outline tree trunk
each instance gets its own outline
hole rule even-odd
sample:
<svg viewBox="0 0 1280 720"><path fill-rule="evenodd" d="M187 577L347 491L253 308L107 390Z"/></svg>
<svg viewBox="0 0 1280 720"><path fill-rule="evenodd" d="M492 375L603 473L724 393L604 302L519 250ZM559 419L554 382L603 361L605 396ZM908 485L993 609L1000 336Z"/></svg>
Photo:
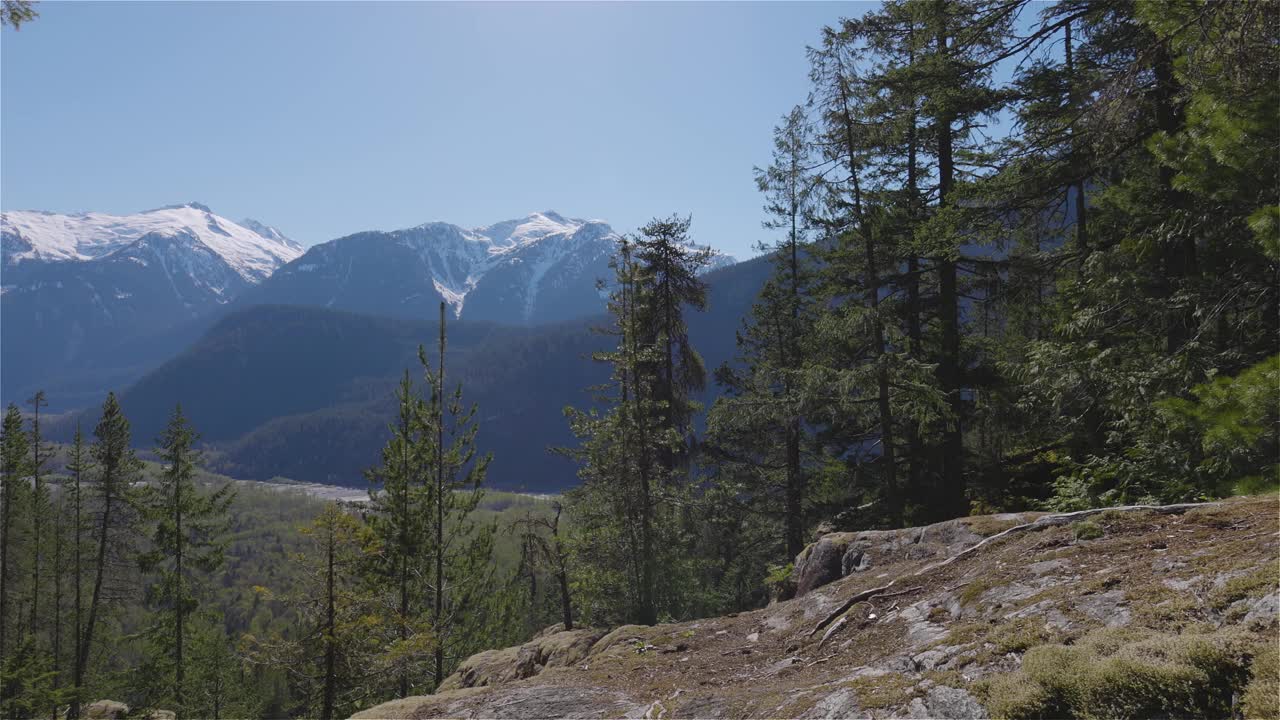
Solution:
<svg viewBox="0 0 1280 720"><path fill-rule="evenodd" d="M804 535L805 528L803 503L805 487L798 471L799 459L799 432L798 423L793 419L788 422L785 431L785 439L787 460L786 467L785 532L788 557L793 559L805 548Z"/></svg>
<svg viewBox="0 0 1280 720"><path fill-rule="evenodd" d="M436 507L435 590L433 620L436 641L434 657L434 687L438 688L443 681L444 658L443 633L440 624L443 616L444 588L444 548L443 543L444 521L444 453L443 449L444 427L445 367L446 331L445 303L440 302L439 366L437 417L437 468Z"/></svg>
<svg viewBox="0 0 1280 720"><path fill-rule="evenodd" d="M1166 291L1171 297L1198 273L1196 248L1194 235L1181 226L1180 212L1186 208L1186 195L1173 186L1174 169L1160 163L1158 174L1163 206L1173 212L1175 221L1172 225L1179 236L1166 243L1164 253ZM1160 42L1156 48L1153 68L1156 81L1155 98L1155 114L1157 129L1171 136L1181 130L1182 114L1177 102L1177 95L1180 90L1178 82L1173 72L1173 62L1165 42ZM1193 332L1195 324L1195 314L1193 306L1173 310L1167 327L1166 349L1169 354L1177 353Z"/></svg>
<svg viewBox="0 0 1280 720"><path fill-rule="evenodd" d="M77 689L83 687L85 673L99 609L102 599L102 591L104 582L111 518L111 512L113 508L114 492L109 489L104 498L104 504L99 533L94 585L86 624L76 663L75 673ZM108 482L110 469L104 469L102 482Z"/></svg>
<svg viewBox="0 0 1280 720"><path fill-rule="evenodd" d="M326 605L325 646L325 677L323 697L322 720L332 720L334 715L336 688L336 642L335 631L336 627L335 596L335 554L336 534L335 519L331 518L327 540Z"/></svg>
<svg viewBox="0 0 1280 720"><path fill-rule="evenodd" d="M571 600L566 565L566 554L563 549L558 530L558 525L562 508L557 503L556 510L556 515L552 523L552 529L553 546L556 557L557 576L561 597L562 620L565 630L572 630L573 626Z"/></svg>
<svg viewBox="0 0 1280 720"><path fill-rule="evenodd" d="M73 681L75 688L67 716L71 720L75 720L79 717L80 697L83 681L83 667L79 660L82 653L81 623L82 619L82 581L83 577L82 558L82 500L81 489L82 463L80 437L80 430L77 426L76 439L76 468L74 477L75 497L73 539L74 591L73 636L74 640Z"/></svg>
<svg viewBox="0 0 1280 720"><path fill-rule="evenodd" d="M407 643L410 605L408 579L409 544L407 535L410 516L409 497L410 484L408 455L409 449L409 441L412 431L409 415L408 380L409 376L407 369L405 375L406 384L405 389L406 397L402 399L401 418L402 449L401 476L402 486L399 523L400 527L399 575L400 607L400 621L399 636L402 644ZM409 692L409 683L408 670L402 665L399 674L399 693L401 698L407 697Z"/></svg>
<svg viewBox="0 0 1280 720"><path fill-rule="evenodd" d="M907 257L906 306L906 320L909 356L914 360L919 361L924 358L921 316L922 311L920 275L922 271L918 256L913 253ZM912 97L907 140L907 214L908 226L913 230L920 217L920 200L918 167L919 137L917 97ZM905 433L909 460L907 468L910 492L921 493L926 492L924 485L925 453L924 444L914 423L908 423ZM914 47L915 39L913 23L909 27L909 46ZM914 50L909 50L909 65L915 65Z"/></svg>
<svg viewBox="0 0 1280 720"><path fill-rule="evenodd" d="M63 564L63 533L62 518L64 509L63 502L65 484L61 485L58 492L59 504L54 516L55 521L54 530L55 535L53 576L54 580L53 646L53 687L55 691L60 689L62 678L62 616L63 586L62 582ZM57 720L58 707L56 701L51 708L51 720Z"/></svg>
<svg viewBox="0 0 1280 720"><path fill-rule="evenodd" d="M803 550L805 525L804 516L804 501L806 493L806 481L802 474L800 446L801 438L801 420L794 408L790 408L784 431L786 460L786 500L785 539L789 558L794 558ZM789 370L798 369L803 360L800 346L799 309L800 297L798 251L798 218L800 210L796 190L793 185L790 212L791 231L788 239L791 294L791 327L784 341L783 352L786 356L785 363ZM784 386L788 404L794 402L792 380L788 377ZM792 165L793 178L798 170Z"/></svg>
<svg viewBox="0 0 1280 720"><path fill-rule="evenodd" d="M180 717L185 715L184 692L184 622L186 609L185 604L183 566L182 503L181 492L182 484L180 464L183 460L180 449L174 456L174 470L175 476L174 491L175 551L175 708Z"/></svg>
<svg viewBox="0 0 1280 720"><path fill-rule="evenodd" d="M3 506L0 510L0 662L7 657L7 638L6 631L9 619L9 605L8 600L10 587L8 582L9 568L9 553L12 518L12 488L16 481L14 468L5 467L4 472L3 485L0 489L0 499L3 499ZM0 682L0 714L4 711L3 703L6 699L4 692L4 684Z"/></svg>
<svg viewBox="0 0 1280 720"><path fill-rule="evenodd" d="M38 391L29 402L34 408L32 430L33 484L32 505L33 545L32 554L33 558L32 575L33 582L30 621L30 630L33 635L40 633L40 620L39 613L41 576L43 553L42 532L44 519L41 515L41 502L43 486L40 452L41 439L40 432L40 407L45 404L44 391Z"/></svg>
<svg viewBox="0 0 1280 720"><path fill-rule="evenodd" d="M1080 256L1081 266L1089 251L1089 242L1084 178L1078 178L1073 186L1075 215L1076 248ZM1065 67L1067 74L1069 107L1074 111L1079 112L1076 88L1076 79L1073 56L1072 31L1072 23L1068 19L1064 28L1064 49ZM1074 161L1073 166L1078 173L1080 164L1079 157L1081 151L1076 142L1074 125L1069 129L1070 137L1070 151Z"/></svg>
<svg viewBox="0 0 1280 720"><path fill-rule="evenodd" d="M965 514L965 486L962 432L963 400L961 396L961 376L957 269L955 260L949 254L937 258L939 281L939 315L941 335L941 354L938 367L938 378L945 394L952 417L946 423L942 440L942 495L947 513L954 515ZM939 191L939 208L946 208L950 204L955 172L953 157L953 130L951 117L945 114L937 120ZM948 57L948 31L944 15L936 37L937 50L944 60Z"/></svg>

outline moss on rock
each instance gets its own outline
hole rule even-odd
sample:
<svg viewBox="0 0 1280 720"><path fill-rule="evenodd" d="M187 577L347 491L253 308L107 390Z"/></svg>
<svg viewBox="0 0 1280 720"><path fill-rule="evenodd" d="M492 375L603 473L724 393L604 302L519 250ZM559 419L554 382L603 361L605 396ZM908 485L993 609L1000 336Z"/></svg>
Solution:
<svg viewBox="0 0 1280 720"><path fill-rule="evenodd" d="M995 718L1068 717L1091 718L1139 717L1231 717L1233 695L1248 674L1249 646L1245 636L1226 633L1178 635L1155 634L1139 629L1102 629L1091 632L1074 645L1039 645L1027 651L1020 670L997 677L985 684L986 705Z"/></svg>

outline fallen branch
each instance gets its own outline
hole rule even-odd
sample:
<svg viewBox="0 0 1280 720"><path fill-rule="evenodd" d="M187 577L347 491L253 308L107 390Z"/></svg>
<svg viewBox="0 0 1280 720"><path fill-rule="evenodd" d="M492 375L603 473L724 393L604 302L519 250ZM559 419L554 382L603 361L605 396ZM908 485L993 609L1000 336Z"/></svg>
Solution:
<svg viewBox="0 0 1280 720"><path fill-rule="evenodd" d="M839 631L843 626L847 624L848 616L842 616L833 624L829 628L824 634L818 645L818 650L822 647L830 637Z"/></svg>
<svg viewBox="0 0 1280 720"><path fill-rule="evenodd" d="M1221 503L1214 502L1207 503L1185 503L1161 506L1143 505L1135 505L1093 509L1043 516L1029 523L1018 525L986 538L974 545L938 563L927 566L907 577L917 576L931 570L946 566L974 552L988 544L1017 533L1064 525L1088 517L1110 511L1118 512L1147 511L1159 514L1180 514L1197 507L1215 506Z"/></svg>
<svg viewBox="0 0 1280 720"><path fill-rule="evenodd" d="M893 597L896 597L908 594L921 590L923 586L917 586L889 593L882 594L876 596L876 599L885 599Z"/></svg>
<svg viewBox="0 0 1280 720"><path fill-rule="evenodd" d="M811 630L807 637L811 637L849 610L858 603L869 599L876 596L892 587L897 580L896 579L885 585L858 593L849 599L836 610L830 614Z"/></svg>

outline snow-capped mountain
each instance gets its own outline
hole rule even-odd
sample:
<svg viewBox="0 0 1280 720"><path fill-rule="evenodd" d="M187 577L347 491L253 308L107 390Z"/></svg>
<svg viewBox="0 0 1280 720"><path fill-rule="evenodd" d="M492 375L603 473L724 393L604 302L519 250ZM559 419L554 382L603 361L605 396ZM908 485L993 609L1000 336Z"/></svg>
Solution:
<svg viewBox="0 0 1280 720"><path fill-rule="evenodd" d="M619 236L603 221L571 218L549 211L471 229L437 221L397 231L359 233L311 248L306 254L285 266L245 298L246 302L302 304L407 317L432 317L440 300L447 302L456 317L510 324L536 325L592 314L603 310L603 300L596 283L611 276L608 263ZM720 254L719 264L734 261Z"/></svg>
<svg viewBox="0 0 1280 720"><path fill-rule="evenodd" d="M104 345L134 336L159 332L227 305L246 290L268 278L279 266L302 255L303 247L265 225L248 226L223 218L196 202L121 216L93 212L70 215L33 211L0 212L0 311L3 327L3 378L7 398L14 389L76 363L98 365L92 358L104 352Z"/></svg>
<svg viewBox="0 0 1280 720"><path fill-rule="evenodd" d="M91 212L70 215L35 211L0 212L0 233L3 237L3 263L6 268L26 262L90 261L100 259L133 245L148 235L171 237L185 236L194 239L192 249L216 256L247 282L261 282L279 266L301 255L303 248L275 229L252 220L237 223L216 215L206 206L195 202L165 207L125 216Z"/></svg>

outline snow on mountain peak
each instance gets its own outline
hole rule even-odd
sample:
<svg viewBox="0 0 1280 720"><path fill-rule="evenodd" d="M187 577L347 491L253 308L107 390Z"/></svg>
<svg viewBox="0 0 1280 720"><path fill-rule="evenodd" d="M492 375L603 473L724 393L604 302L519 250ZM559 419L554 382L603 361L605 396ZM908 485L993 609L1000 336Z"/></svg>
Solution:
<svg viewBox="0 0 1280 720"><path fill-rule="evenodd" d="M431 222L392 233L400 238L399 243L415 250L430 269L434 286L459 317L468 293L473 290L484 276L499 266L525 263L532 252L541 256L533 260L531 286L537 286L551 263L555 262L564 251L555 250L544 253L540 250L545 241L556 238L567 241L587 226L597 226L598 231L580 239L584 242L597 242L612 238L612 230L602 223L565 217L553 211L533 213L523 218L499 222L491 225L467 229L444 222Z"/></svg>
<svg viewBox="0 0 1280 720"><path fill-rule="evenodd" d="M520 219L504 221L489 226L476 228L471 231L486 238L497 248L507 248L525 245L553 235L571 235L584 225L587 221L566 218L553 211L537 212Z"/></svg>
<svg viewBox="0 0 1280 720"><path fill-rule="evenodd" d="M554 267L566 262L590 262L585 258L609 255L619 237L604 221L567 217L553 210L532 213L524 217L468 229L444 222L431 222L392 233L405 246L415 250L429 269L434 286L459 317L468 293L475 289L483 277L500 267L523 266L526 286L521 292L526 301L525 320L530 316L539 287ZM733 264L737 260L711 248L710 260L703 273ZM689 242L689 251L701 250L705 247Z"/></svg>
<svg viewBox="0 0 1280 720"><path fill-rule="evenodd" d="M253 231L264 238L277 241L297 248L301 250L302 246L298 243L285 235L278 229L273 226L270 226L251 218L246 218L241 220L238 224Z"/></svg>
<svg viewBox="0 0 1280 720"><path fill-rule="evenodd" d="M5 238L5 265L29 261L63 262L93 260L108 256L151 234L174 236L189 233L247 281L256 283L268 277L277 267L300 256L304 250L299 245L272 228L255 223L263 230L248 227L217 215L200 203L192 202L158 208L131 215L119 216L105 213L87 212L72 215L34 211L16 211L0 213L0 232Z"/></svg>

